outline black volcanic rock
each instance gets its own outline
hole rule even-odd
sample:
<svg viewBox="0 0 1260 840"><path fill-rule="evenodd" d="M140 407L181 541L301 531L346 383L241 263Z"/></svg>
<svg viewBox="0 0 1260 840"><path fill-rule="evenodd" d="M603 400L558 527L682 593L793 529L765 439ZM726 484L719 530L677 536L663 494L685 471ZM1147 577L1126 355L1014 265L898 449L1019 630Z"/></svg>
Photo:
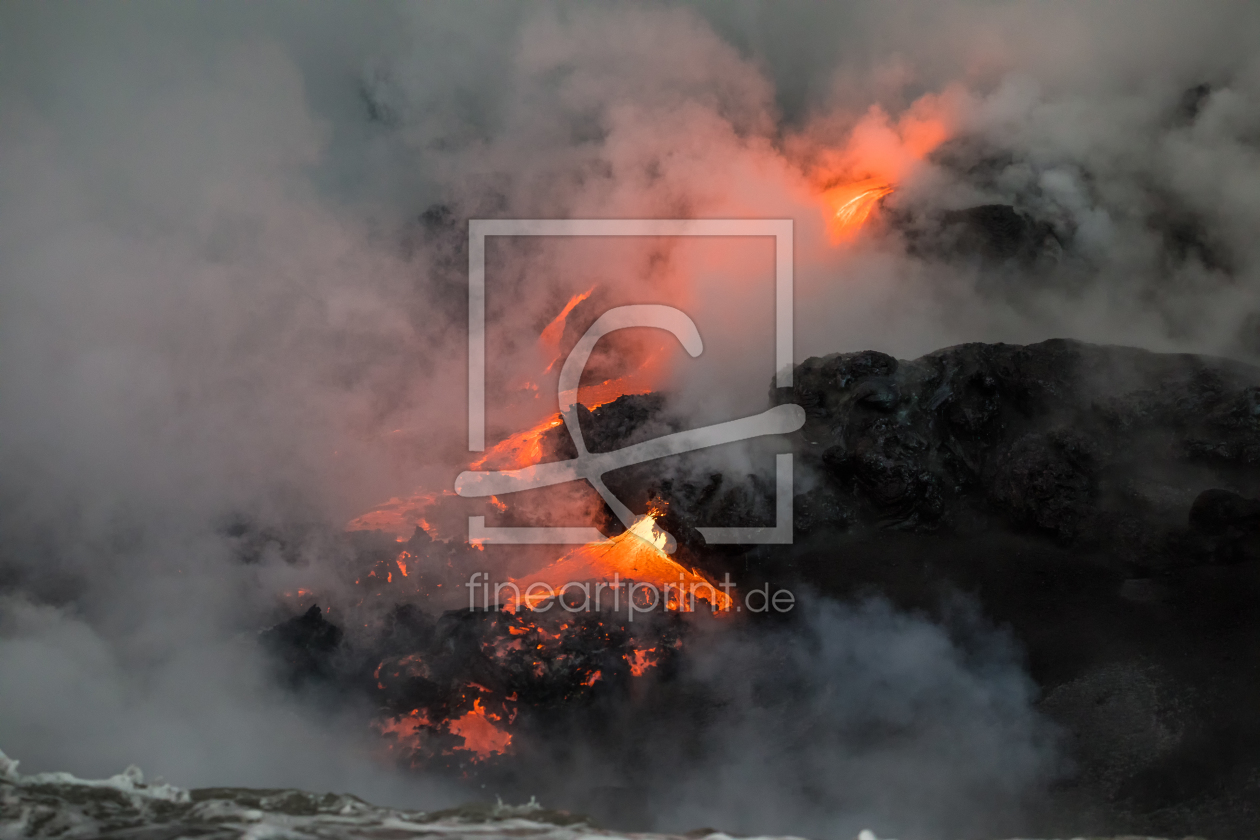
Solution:
<svg viewBox="0 0 1260 840"><path fill-rule="evenodd" d="M341 643L344 635L341 629L327 620L318 605L313 605L303 614L287 620L265 631L262 635L262 644L283 662L283 673L292 684L300 684L312 679L326 678L332 675L331 658Z"/></svg>
<svg viewBox="0 0 1260 840"><path fill-rule="evenodd" d="M1260 370L1231 361L1054 340L1030 346L967 344L901 363L871 351L809 359L796 369L794 389L776 392L775 399L805 406L808 418L796 445L805 467L823 479L798 499L810 513L806 528L850 526L854 509L859 522L886 529L963 532L996 524L1042 533L1066 544L1103 547L1120 558L1149 567L1204 560L1184 553L1192 500L1208 489L1256 496L1260 485ZM818 511L836 511L830 523Z"/></svg>
<svg viewBox="0 0 1260 840"><path fill-rule="evenodd" d="M1216 536L1231 532L1250 533L1260 531L1260 501L1245 498L1236 493L1216 489L1203 491L1191 506L1189 518L1191 528L1206 535Z"/></svg>
<svg viewBox="0 0 1260 840"><path fill-rule="evenodd" d="M905 609L937 611L959 592L975 598L991 621L1009 626L1028 652L1030 670L1043 692L1042 710L1063 727L1074 768L1061 807L1094 814L1088 822L1136 831L1252 837L1260 823L1253 805L1260 793L1260 727L1251 711L1260 701L1260 369L1227 360L1054 340L1028 346L967 344L899 362L871 351L809 359L795 369L794 389L773 392L776 400L804 405L808 419L795 444L798 476L810 480L795 499L797 545L760 561L760 571L843 598L879 592Z"/></svg>
<svg viewBox="0 0 1260 840"><path fill-rule="evenodd" d="M1039 265L1057 263L1064 255L1064 242L1051 224L1013 206L1004 204L987 204L923 215L895 211L888 214L893 227L903 235L908 254L925 259L977 261L989 267L1007 266L1019 269L1019 277L1027 279L1027 271Z"/></svg>
<svg viewBox="0 0 1260 840"><path fill-rule="evenodd" d="M1059 243L1050 225L1040 222L1008 205L992 204L945 212L941 221L941 235L960 252L976 254L997 261L1016 260L1031 262L1044 253L1055 253L1059 248Z"/></svg>
<svg viewBox="0 0 1260 840"><path fill-rule="evenodd" d="M625 395L592 411L579 403L576 408L587 450L594 453L611 451L659 434L677 431L678 427L663 420L664 396L653 393L640 395ZM543 447L549 454L548 460L575 459L577 451L566 427L559 424L543 433Z"/></svg>

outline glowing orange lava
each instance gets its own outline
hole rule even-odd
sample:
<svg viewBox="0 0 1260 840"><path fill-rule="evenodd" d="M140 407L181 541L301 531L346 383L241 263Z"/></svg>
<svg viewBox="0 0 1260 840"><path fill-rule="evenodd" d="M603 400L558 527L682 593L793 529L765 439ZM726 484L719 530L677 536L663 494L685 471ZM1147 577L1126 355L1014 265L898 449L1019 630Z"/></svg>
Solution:
<svg viewBox="0 0 1260 840"><path fill-rule="evenodd" d="M445 724L446 731L463 739L463 745L453 749L474 753L474 761L485 760L491 756L504 754L509 751L512 739L511 733L497 727L494 722L500 721L501 717L486 710L480 699L475 699L473 708L460 717ZM392 749L395 743L406 752L420 750L426 732L437 728L424 712L414 708L409 714L379 719L374 725L383 735L392 739L387 745Z"/></svg>
<svg viewBox="0 0 1260 840"><path fill-rule="evenodd" d="M489 449L479 458L471 464L470 469L516 468L535 465L540 462L543 456L543 437L551 429L561 425L563 421L559 414L550 416L531 428L508 437Z"/></svg>
<svg viewBox="0 0 1260 840"><path fill-rule="evenodd" d="M656 648L652 647L645 650L641 649L633 651L633 657L626 655L625 658L630 665L631 672L633 676L642 676L648 668L653 667L656 663Z"/></svg>
<svg viewBox="0 0 1260 840"><path fill-rule="evenodd" d="M581 546L535 573L512 581L515 587L505 608L515 611L518 605L533 607L558 594L568 584L598 581L619 584L649 584L656 594L643 591L644 597L652 596L649 605L657 599L669 610L687 610L693 608L693 601L706 601L716 610L727 611L733 606L731 597L698 572L682 566L663 551L668 537L658 528L654 515L648 514L639 518L630 529L608 540ZM612 605L614 594L610 591L600 602L601 606Z"/></svg>
<svg viewBox="0 0 1260 840"><path fill-rule="evenodd" d="M829 227L833 241L853 236L862 227L881 198L892 193L894 189L891 184L873 178L842 185L827 191L826 198L830 206L835 208Z"/></svg>
<svg viewBox="0 0 1260 840"><path fill-rule="evenodd" d="M500 716L486 711L479 698L474 703L473 709L450 723L448 728L451 733L460 736L465 740L462 749L474 752L479 759L483 760L494 754L503 754L507 752L512 740L512 734L497 727L490 721L500 721Z"/></svg>

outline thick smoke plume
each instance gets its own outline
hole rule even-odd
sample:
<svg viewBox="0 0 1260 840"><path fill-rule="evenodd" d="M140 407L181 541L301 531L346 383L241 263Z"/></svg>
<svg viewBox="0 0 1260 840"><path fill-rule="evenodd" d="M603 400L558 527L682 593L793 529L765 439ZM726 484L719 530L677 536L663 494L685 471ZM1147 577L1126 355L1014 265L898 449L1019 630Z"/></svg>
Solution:
<svg viewBox="0 0 1260 840"><path fill-rule="evenodd" d="M1027 814L1046 804L1037 798L1044 784L1059 777L1056 730L1030 712L1036 686L1022 673L1019 654L1007 635L984 623L966 600L951 601L943 625L896 611L879 598L841 607L804 594L795 623L732 628L728 620L701 627L684 648L673 711L623 716L608 737L617 748L567 744L553 772L540 774L551 798L564 802L591 801L592 790L605 794L602 804L634 825L683 826L732 825L747 833L781 832L784 826L803 836L855 836L866 826L876 825L889 834L914 837L1001 836L1014 834Z"/></svg>
<svg viewBox="0 0 1260 840"><path fill-rule="evenodd" d="M341 524L390 497L447 486L465 465L466 219L473 218L767 217L795 220L798 357L870 348L907 358L959 341L1034 341L1053 336L1260 358L1260 49L1260 11L1251 3L700 3L688 4L94 5L5 4L0 15L0 492L0 745L28 768L103 775L134 761L178 784L307 785L423 806L455 797L442 780L399 775L378 762L352 710L295 698L270 682L253 635L280 616L278 592L336 579ZM661 828L704 820L764 831L830 831L900 811L906 831L971 830L995 785L1010 785L1009 806L1053 777L1055 761L1014 653L967 659L991 634L965 640L881 609L819 608L815 665L869 676L781 703L746 696L757 681L711 666L736 720L712 767L680 787ZM536 338L574 294L598 288L573 328L619 303L671 302L692 314L707 344L698 360L669 345L656 382L695 425L759 411L773 372L769 245L707 242L496 243L489 256L491 437L537 422L556 386ZM1040 234L1017 271L939 233L950 212L996 203L1014 205ZM836 243L823 194L835 179L875 175L897 182L858 240ZM725 653L712 653L764 675L801 652L770 639ZM897 750L864 756L847 734L870 716L903 728ZM806 715L824 722L821 737L739 740ZM241 562L238 522L278 537ZM800 798L804 770L820 789ZM959 775L950 750L971 756Z"/></svg>

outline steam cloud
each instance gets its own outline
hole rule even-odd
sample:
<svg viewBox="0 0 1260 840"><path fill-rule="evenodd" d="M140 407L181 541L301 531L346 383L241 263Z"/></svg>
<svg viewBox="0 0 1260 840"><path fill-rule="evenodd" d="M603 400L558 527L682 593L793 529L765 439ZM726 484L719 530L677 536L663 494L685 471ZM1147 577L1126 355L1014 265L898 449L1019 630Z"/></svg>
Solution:
<svg viewBox="0 0 1260 840"><path fill-rule="evenodd" d="M662 826L738 825L743 832L782 832L784 826L803 836L856 836L865 825L911 837L1009 836L1038 801L1039 787L1059 774L1055 729L1029 712L1036 688L1022 672L1018 652L1008 637L981 620L965 599L950 604L944 626L898 612L879 599L843 606L806 597L792 626L732 629L726 621L705 628L685 645L678 704L686 710L623 716L604 738L615 743L614 750L567 744L553 772L537 774L553 800L579 802L602 782L632 806L646 804Z"/></svg>
<svg viewBox="0 0 1260 840"><path fill-rule="evenodd" d="M251 634L275 618L275 593L326 578L339 557L327 535L356 513L419 486L446 487L464 464L465 218L765 216L796 221L798 357L869 348L909 357L962 340L1036 341L1051 336L1260 357L1260 147L1260 9L1249 3L867 3L704 3L634 7L542 4L67 6L7 3L0 12L0 616L0 744L28 767L101 775L134 761L178 784L306 785L424 806L453 797L440 780L398 776L371 760L369 739L335 709L299 702L269 683ZM962 819L995 782L1043 783L1054 765L1013 653L968 661L969 647L919 620L871 610L823 608L812 625L831 668L859 658L869 678L807 695L825 731L815 747L795 756L724 745L731 763L712 811L695 810L708 771L689 777L666 827L723 818L784 832L857 825L858 806L834 823L798 800L802 767L836 788L858 779L845 729L868 710L894 703L920 736L873 762L884 813L907 801L909 830L975 826ZM685 307L702 330L706 354L673 366L676 403L696 424L759 410L770 378L769 248L758 243L503 243L492 248L490 285L492 430L515 429L539 410L520 382L540 368L532 341L571 295L600 284L592 303L669 302ZM876 105L895 122L918 106L948 122L950 140L902 173L885 224L852 248L831 247L816 192L818 166L859 124L881 125ZM907 236L944 212L983 203L1010 203L1051 227L1062 253L1018 276L973 259L909 253ZM241 564L223 526L239 516L286 533L285 548ZM745 726L779 725L779 712L741 697L748 685L714 674ZM714 655L768 674L772 640ZM945 733L971 745L973 775L956 776L944 765ZM739 811L737 790L751 789L774 825ZM760 760L780 773L753 780Z"/></svg>

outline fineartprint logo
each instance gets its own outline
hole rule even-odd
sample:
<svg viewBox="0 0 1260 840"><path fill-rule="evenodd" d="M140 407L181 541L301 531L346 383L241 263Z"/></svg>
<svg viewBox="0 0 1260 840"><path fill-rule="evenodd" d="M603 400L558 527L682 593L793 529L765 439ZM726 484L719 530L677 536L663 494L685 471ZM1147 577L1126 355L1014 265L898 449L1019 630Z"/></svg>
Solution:
<svg viewBox="0 0 1260 840"><path fill-rule="evenodd" d="M804 409L794 404L779 405L756 415L664 436L609 452L590 453L585 445L576 410L579 381L598 340L612 332L632 327L653 327L671 332L693 358L700 355L704 346L694 321L680 309L663 305L630 305L612 308L599 317L576 344L562 367L558 389L560 415L578 453L576 458L509 470L468 470L456 477L455 490L462 497L496 496L580 480L588 481L627 529L632 529L638 517L606 487L602 477L609 471L678 454L752 438L794 432L805 423ZM469 234L469 451L479 452L485 449L485 240L491 236L651 236L761 236L775 239L775 353L776 387L792 387L793 311L792 220L471 220ZM772 527L698 527L709 544L786 544L792 542L793 455L776 455L776 524ZM587 544L607 539L594 527L489 527L484 516L469 516L469 541L488 544ZM674 538L664 534L666 552L674 551Z"/></svg>

